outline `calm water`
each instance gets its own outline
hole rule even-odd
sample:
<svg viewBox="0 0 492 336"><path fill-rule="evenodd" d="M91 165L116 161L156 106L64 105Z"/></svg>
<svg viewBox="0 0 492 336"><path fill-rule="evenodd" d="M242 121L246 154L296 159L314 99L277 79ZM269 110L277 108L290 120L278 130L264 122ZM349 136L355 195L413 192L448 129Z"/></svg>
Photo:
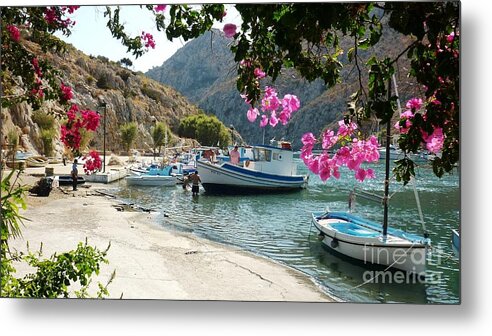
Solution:
<svg viewBox="0 0 492 336"><path fill-rule="evenodd" d="M299 192L273 195L231 196L208 195L202 190L199 197L192 198L191 192L183 191L182 187L126 187L124 180L114 185L118 196L125 200L156 209L169 216L160 215L157 220L164 228L189 232L201 237L239 247L245 250L268 257L297 269L311 277L329 293L347 301L364 302L433 303L458 303L460 296L460 281L459 260L451 245L451 229L458 229L460 224L459 173L439 179L433 175L430 167L422 167L417 170L417 188L427 229L430 234L433 247L425 281L412 278L402 279L395 276L366 283L373 271L331 254L317 237L317 231L311 223L311 212L328 209L346 211L349 191L355 186L381 194L384 166L382 162L371 166L377 171L377 179L359 184L350 171L342 171L341 180L331 180L324 183L316 176L311 175L308 188ZM395 193L390 203L390 226L422 234L413 188L409 186L403 187L394 180L389 193ZM358 197L354 213L375 221L382 222L382 205ZM303 164L299 161L299 171L308 173Z"/></svg>

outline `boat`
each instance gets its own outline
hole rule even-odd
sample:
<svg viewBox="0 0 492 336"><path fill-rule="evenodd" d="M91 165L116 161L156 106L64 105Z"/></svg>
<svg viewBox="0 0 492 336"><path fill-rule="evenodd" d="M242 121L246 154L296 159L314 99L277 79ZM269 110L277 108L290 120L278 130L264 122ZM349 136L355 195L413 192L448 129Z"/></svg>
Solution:
<svg viewBox="0 0 492 336"><path fill-rule="evenodd" d="M147 172L143 173L137 173L135 172L131 175L126 177L127 185L132 186L175 186L177 182L176 177L170 174L172 168L173 167L169 166L162 169L158 168L150 168Z"/></svg>
<svg viewBox="0 0 492 336"><path fill-rule="evenodd" d="M383 226L345 212L312 212L312 222L319 231L324 244L337 253L363 262L364 264L381 265L420 275L425 273L427 249L429 244L428 238L396 229L389 228L386 235L383 235Z"/></svg>
<svg viewBox="0 0 492 336"><path fill-rule="evenodd" d="M240 194L245 193L280 192L299 190L306 188L309 178L305 175L297 175L297 165L293 158L293 152L289 142L279 142L272 145L258 145L252 146L252 159L244 161L244 165L236 165L229 162L214 163L207 160L197 160L196 165L201 179L201 183L207 193L212 193Z"/></svg>
<svg viewBox="0 0 492 336"><path fill-rule="evenodd" d="M31 156L25 159L27 167L45 167L48 163L48 159L42 156Z"/></svg>
<svg viewBox="0 0 492 336"><path fill-rule="evenodd" d="M385 155L385 174L384 193L383 197L363 191L360 195L366 198L375 200L383 204L383 223L379 224L353 215L349 212L312 212L312 222L319 232L322 242L332 251L357 261L362 262L367 266L383 266L387 269L396 269L421 276L425 276L427 253L431 243L426 232L417 192L414 184L414 191L420 216L420 221L424 229L424 235L422 236L395 229L388 227L390 165L392 159L390 155ZM385 153L391 153L390 137L391 129L389 121L387 124ZM391 81L388 86L391 92Z"/></svg>
<svg viewBox="0 0 492 336"><path fill-rule="evenodd" d="M73 180L71 175L62 175L54 177L56 181L57 179L59 187L60 186L65 186L70 185L70 187L73 183ZM78 176L77 180L77 184L84 184L85 182L85 180L83 176Z"/></svg>
<svg viewBox="0 0 492 336"><path fill-rule="evenodd" d="M458 230L454 229L452 229L452 244L454 251L458 253L459 255L460 247L460 234Z"/></svg>

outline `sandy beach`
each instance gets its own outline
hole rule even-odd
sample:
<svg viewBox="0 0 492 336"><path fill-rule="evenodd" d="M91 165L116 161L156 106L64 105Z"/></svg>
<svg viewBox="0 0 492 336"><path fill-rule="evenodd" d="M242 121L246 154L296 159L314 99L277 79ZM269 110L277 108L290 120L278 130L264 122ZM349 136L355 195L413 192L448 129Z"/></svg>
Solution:
<svg viewBox="0 0 492 336"><path fill-rule="evenodd" d="M269 301L330 302L336 301L322 292L318 286L302 273L268 259L227 246L196 237L191 234L167 230L154 222L155 214L144 212L118 211L114 205L121 203L116 200L94 192L105 185L92 183L90 188L80 188L74 192L68 187L54 188L49 197L27 196L28 208L21 214L29 219L22 230L23 238L10 241L11 247L25 251L27 241L31 250L37 250L42 242L45 257L53 253L71 250L87 238L89 244L103 250L111 243L107 257L110 265L103 265L100 273L93 281L94 289L97 282L106 283L112 272L116 270L116 277L108 288L111 298L143 299L192 300ZM32 184L40 178L31 176L33 171L28 168L22 175L23 183ZM20 274L29 271L20 265L16 268ZM54 172L67 168L57 166Z"/></svg>

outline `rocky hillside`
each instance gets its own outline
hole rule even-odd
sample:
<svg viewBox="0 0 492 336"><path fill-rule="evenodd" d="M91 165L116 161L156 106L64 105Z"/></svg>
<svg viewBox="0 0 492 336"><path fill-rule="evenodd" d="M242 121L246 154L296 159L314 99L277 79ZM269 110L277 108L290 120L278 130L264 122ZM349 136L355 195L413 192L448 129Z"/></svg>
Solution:
<svg viewBox="0 0 492 336"><path fill-rule="evenodd" d="M83 109L91 109L103 113L102 100L107 103L106 116L107 150L118 152L122 150L119 132L119 126L127 122L137 122L139 130L134 148L138 148L146 151L151 149L152 142L150 134L150 129L155 121L165 122L170 128L173 133L177 133L180 120L189 115L200 113L200 109L190 103L188 99L171 87L159 83L143 75L122 67L104 57L87 56L69 45L67 51L64 55L45 55L60 72L65 83L73 88L74 96L73 102L77 104ZM6 134L15 129L21 137L21 144L25 149L38 153L42 153L43 147L40 137L40 128L33 120L33 110L26 102L7 109L2 109L2 134ZM102 149L103 137L103 123L101 118L101 125L95 135L89 143L92 148ZM40 110L47 113L57 112L64 112L61 106L52 102L46 102ZM63 147L56 134L55 139L55 153L61 157ZM25 42L32 51L40 53L39 46ZM176 144L182 141L176 137L170 140L170 144ZM55 129L59 131L60 121L56 120Z"/></svg>
<svg viewBox="0 0 492 336"><path fill-rule="evenodd" d="M159 67L154 67L145 74L149 77L175 88L206 112L214 114L227 125L233 125L248 143L261 143L264 131L256 124L249 123L246 117L247 106L236 90L236 67L229 47L230 39L226 39L220 31L214 30L187 44ZM295 113L290 123L285 126L278 125L275 129L267 128L265 132L265 139L284 138L292 141L295 147L299 148L301 135L308 131L316 133L340 119L346 108L346 100L358 87L358 75L356 70L349 66L342 71L343 82L327 90L321 81L308 82L302 79L291 69L285 69L275 83L281 97L288 92L297 95L301 101L301 109ZM363 60L368 59L374 52L379 56L396 57L408 43L406 38L387 28L376 51L369 51L360 54ZM403 77L398 77L400 93L402 101L415 92L414 85ZM408 68L408 60L403 57L399 63L399 68ZM350 40L342 40L342 44L349 48Z"/></svg>

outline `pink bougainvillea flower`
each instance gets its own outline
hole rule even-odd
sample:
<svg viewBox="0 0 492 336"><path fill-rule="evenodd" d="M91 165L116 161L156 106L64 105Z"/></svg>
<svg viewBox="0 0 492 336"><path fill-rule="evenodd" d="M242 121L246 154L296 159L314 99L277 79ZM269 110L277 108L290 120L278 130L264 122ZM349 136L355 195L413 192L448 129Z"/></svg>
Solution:
<svg viewBox="0 0 492 336"><path fill-rule="evenodd" d="M446 38L447 42L451 43L453 42L455 37L455 33L453 32L450 33L450 34L446 36Z"/></svg>
<svg viewBox="0 0 492 336"><path fill-rule="evenodd" d="M145 47L147 48L152 47L150 48L154 49L156 45L152 34L142 31L141 36L141 38L144 42Z"/></svg>
<svg viewBox="0 0 492 336"><path fill-rule="evenodd" d="M259 114L259 112L257 108L250 108L247 113L247 117L250 122L254 122L257 118Z"/></svg>
<svg viewBox="0 0 492 336"><path fill-rule="evenodd" d="M290 118L290 112L287 110L282 110L279 115L278 118L282 125L286 125L288 122Z"/></svg>
<svg viewBox="0 0 492 336"><path fill-rule="evenodd" d="M252 64L250 60L241 60L239 63L240 66L243 67L250 67Z"/></svg>
<svg viewBox="0 0 492 336"><path fill-rule="evenodd" d="M352 135L353 132L357 129L357 125L353 122L351 122L347 125L344 120L340 120L338 123L339 125L339 129L337 133L338 136L343 137Z"/></svg>
<svg viewBox="0 0 492 336"><path fill-rule="evenodd" d="M225 37L230 38L234 37L236 33L237 26L234 24L228 23L224 25L223 30Z"/></svg>
<svg viewBox="0 0 492 336"><path fill-rule="evenodd" d="M282 106L286 109L292 112L293 112L297 111L300 107L300 102L297 96L290 94L286 94L282 100Z"/></svg>
<svg viewBox="0 0 492 336"><path fill-rule="evenodd" d="M335 136L333 131L328 129L322 134L322 148L324 149L328 149L332 147L338 140L338 136Z"/></svg>
<svg viewBox="0 0 492 336"><path fill-rule="evenodd" d="M165 10L167 6L168 5L164 5L163 4L159 5L156 5L154 8L155 12L161 12L165 11Z"/></svg>
<svg viewBox="0 0 492 336"><path fill-rule="evenodd" d="M430 152L435 154L439 152L442 148L444 143L444 136L442 128L435 128L432 134L431 135L427 135L423 130L422 133L422 137L426 143L426 147Z"/></svg>
<svg viewBox="0 0 492 336"><path fill-rule="evenodd" d="M262 127L262 128L266 126L268 124L269 120L267 116L263 114L261 117L262 117L261 121L260 122L260 127Z"/></svg>
<svg viewBox="0 0 492 336"><path fill-rule="evenodd" d="M88 152L90 153L84 157L85 161L83 167L86 174L90 174L100 170L102 166L102 161L98 153L98 152L93 150L93 151Z"/></svg>
<svg viewBox="0 0 492 336"><path fill-rule="evenodd" d="M62 83L61 82L60 88L62 92L62 93L61 97L64 102L67 102L73 98L73 93L71 89L71 87L67 86Z"/></svg>
<svg viewBox="0 0 492 336"><path fill-rule="evenodd" d="M269 122L270 126L274 127L278 124L278 120L276 116L276 112L274 111L273 111L270 116L270 118Z"/></svg>
<svg viewBox="0 0 492 336"><path fill-rule="evenodd" d="M418 98L411 98L406 104L406 108L410 109L415 111L416 110L420 109L422 107L423 103L422 99Z"/></svg>
<svg viewBox="0 0 492 336"><path fill-rule="evenodd" d="M95 131L99 125L100 120L100 116L97 112L90 110L86 110L81 112L84 127L88 130L91 131Z"/></svg>
<svg viewBox="0 0 492 336"><path fill-rule="evenodd" d="M317 175L318 173L319 175L319 161L320 157L319 156L313 157L311 156L304 161L310 171Z"/></svg>
<svg viewBox="0 0 492 336"><path fill-rule="evenodd" d="M306 133L302 136L301 141L302 142L304 146L308 146L312 149L316 143L316 139L313 134L314 133L308 132L310 133Z"/></svg>
<svg viewBox="0 0 492 336"><path fill-rule="evenodd" d="M16 25L9 25L8 24L7 29L9 32L11 39L16 42L19 42L20 38L20 32Z"/></svg>
<svg viewBox="0 0 492 336"><path fill-rule="evenodd" d="M272 111L272 112L278 109L281 104L280 100L278 99L276 90L274 88L270 87L267 86L265 89L265 93L264 97L261 102L262 110L263 111Z"/></svg>
<svg viewBox="0 0 492 336"><path fill-rule="evenodd" d="M264 78L266 76L265 72L263 72L261 68L255 68L254 71L254 76L258 79Z"/></svg>

